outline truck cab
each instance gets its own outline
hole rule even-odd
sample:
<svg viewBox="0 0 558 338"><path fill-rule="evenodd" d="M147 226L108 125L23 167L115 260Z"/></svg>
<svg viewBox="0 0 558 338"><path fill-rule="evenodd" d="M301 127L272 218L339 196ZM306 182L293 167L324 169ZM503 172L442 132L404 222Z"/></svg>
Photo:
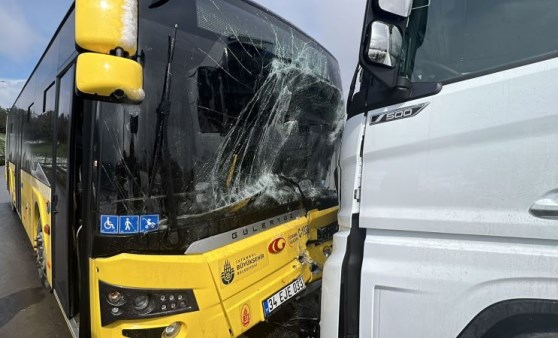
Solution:
<svg viewBox="0 0 558 338"><path fill-rule="evenodd" d="M358 64L349 98L347 121L341 146L339 231L334 237L333 251L325 265L322 293L321 337L460 337L534 337L538 334L556 334L558 314L558 186L557 163L558 81L558 35L554 33L558 16L557 3L552 1L408 0L369 0L366 6Z"/></svg>

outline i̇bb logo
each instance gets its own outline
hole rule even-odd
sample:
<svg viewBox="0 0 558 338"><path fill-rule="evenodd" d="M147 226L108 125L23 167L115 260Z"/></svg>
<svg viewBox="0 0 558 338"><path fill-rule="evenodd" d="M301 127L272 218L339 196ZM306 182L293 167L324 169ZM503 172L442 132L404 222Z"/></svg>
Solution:
<svg viewBox="0 0 558 338"><path fill-rule="evenodd" d="M244 327L248 327L251 321L251 315L250 306L249 308L248 304L244 304L241 309L241 322Z"/></svg>
<svg viewBox="0 0 558 338"><path fill-rule="evenodd" d="M273 254L275 254L279 253L284 249L286 245L286 240L282 237L281 237L274 239L268 246L268 251Z"/></svg>

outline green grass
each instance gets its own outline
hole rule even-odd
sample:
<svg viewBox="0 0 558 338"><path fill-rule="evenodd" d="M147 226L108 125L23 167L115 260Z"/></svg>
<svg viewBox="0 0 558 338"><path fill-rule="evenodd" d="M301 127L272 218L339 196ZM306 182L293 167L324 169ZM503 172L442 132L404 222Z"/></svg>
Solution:
<svg viewBox="0 0 558 338"><path fill-rule="evenodd" d="M46 143L42 143L30 144L29 146L33 154L37 156L52 156L52 143L48 143L44 142Z"/></svg>
<svg viewBox="0 0 558 338"><path fill-rule="evenodd" d="M1 133L0 134L0 160L2 160L2 163L5 156L5 141L6 135Z"/></svg>

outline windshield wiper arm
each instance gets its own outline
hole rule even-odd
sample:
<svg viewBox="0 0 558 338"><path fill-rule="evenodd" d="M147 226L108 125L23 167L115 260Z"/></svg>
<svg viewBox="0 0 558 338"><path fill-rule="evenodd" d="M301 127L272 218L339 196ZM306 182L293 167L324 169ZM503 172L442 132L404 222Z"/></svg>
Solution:
<svg viewBox="0 0 558 338"><path fill-rule="evenodd" d="M279 174L278 177L284 181L295 187L298 190L302 204L306 210L304 211L307 212L312 209L311 208L311 203L309 199L307 198L300 185L300 184L293 180L293 179L289 178L282 174Z"/></svg>
<svg viewBox="0 0 558 338"><path fill-rule="evenodd" d="M171 101L170 97L171 89L172 65L175 48L177 30L177 26L175 23L173 34L168 36L168 50L166 70L163 89L160 102L156 110L157 116L155 144L149 170L149 176L148 197L151 197L153 187L155 178L158 172L161 174L166 196L166 208L168 221L170 230L176 230L177 226L177 207L175 198L173 178L171 164L171 157L168 142L168 120L171 110Z"/></svg>

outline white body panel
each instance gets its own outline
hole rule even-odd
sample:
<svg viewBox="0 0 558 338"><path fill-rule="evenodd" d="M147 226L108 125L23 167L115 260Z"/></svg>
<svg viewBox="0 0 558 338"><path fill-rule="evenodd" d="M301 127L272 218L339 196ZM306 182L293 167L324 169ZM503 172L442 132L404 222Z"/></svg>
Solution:
<svg viewBox="0 0 558 338"><path fill-rule="evenodd" d="M426 102L430 103L421 113L414 117L366 127L362 173L362 192L360 204L360 228L367 228L362 271L360 309L360 336L381 338L402 337L456 337L477 314L490 305L505 300L523 298L558 299L558 220L542 220L529 214L529 207L544 194L558 187L558 80L558 59L541 62L447 85L434 96L369 112L367 119L390 110ZM338 245L326 266L324 284L329 285L329 276L339 276L345 245ZM338 312L322 310L322 322L338 321ZM344 190L354 187L342 178L341 195L349 195ZM337 337L337 331L322 330L322 337ZM340 215L349 214L348 205L341 203ZM346 126L357 126L350 119ZM342 158L349 158L350 154L341 154Z"/></svg>
<svg viewBox="0 0 558 338"><path fill-rule="evenodd" d="M345 254L348 234L351 226L352 214L358 212L359 208L359 204L354 195L354 191L359 188L362 162L360 156L360 150L362 146L362 140L365 127L365 119L363 114L347 121L343 135L340 156L340 186L348 188L340 190L340 210L338 214L338 222L340 227L340 231L334 235L333 242L334 249L331 256L327 259L324 267L329 273L324 275L322 281L321 316L322 320L320 324L322 334L326 333L331 334L330 337L337 337L339 325L339 320L341 276L342 265Z"/></svg>
<svg viewBox="0 0 558 338"><path fill-rule="evenodd" d="M333 242L334 249L332 255L326 261L324 269L329 272L323 275L322 282L321 313L320 331L322 337L338 337L339 323L339 314L341 294L341 277L342 265L347 243L348 231L341 230L334 235Z"/></svg>
<svg viewBox="0 0 558 338"><path fill-rule="evenodd" d="M359 203L355 198L355 191L360 187L362 161L360 155L360 150L362 146L362 140L365 127L365 120L364 115L360 115L351 119L346 123L342 141L340 156L340 186L345 188L340 191L340 210L338 216L340 228L350 229L352 214L359 212Z"/></svg>

